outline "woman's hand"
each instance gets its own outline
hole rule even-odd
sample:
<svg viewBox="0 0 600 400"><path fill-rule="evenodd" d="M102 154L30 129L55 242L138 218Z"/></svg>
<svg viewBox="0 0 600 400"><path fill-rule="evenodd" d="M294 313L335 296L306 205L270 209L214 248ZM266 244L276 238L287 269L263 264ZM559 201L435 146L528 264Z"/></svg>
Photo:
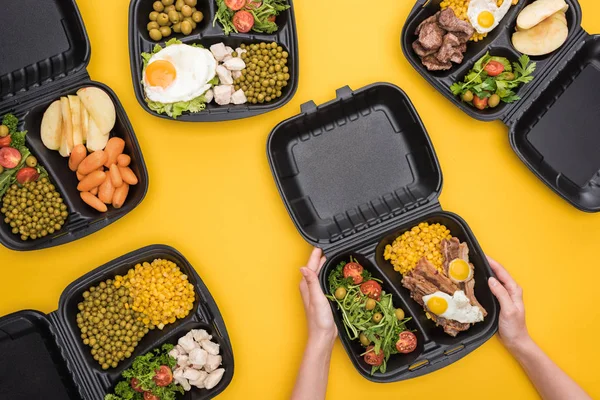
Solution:
<svg viewBox="0 0 600 400"><path fill-rule="evenodd" d="M318 275L326 259L319 248L314 248L311 254L306 267L300 268L303 278L299 285L308 324L309 340L323 341L327 344L333 344L337 335L337 330L329 303L322 290L319 283Z"/></svg>
<svg viewBox="0 0 600 400"><path fill-rule="evenodd" d="M531 340L526 325L524 304L523 301L523 292L521 288L498 262L487 256L490 265L497 278L491 277L488 282L490 289L500 303L499 334L502 341L509 351L513 353L530 344Z"/></svg>

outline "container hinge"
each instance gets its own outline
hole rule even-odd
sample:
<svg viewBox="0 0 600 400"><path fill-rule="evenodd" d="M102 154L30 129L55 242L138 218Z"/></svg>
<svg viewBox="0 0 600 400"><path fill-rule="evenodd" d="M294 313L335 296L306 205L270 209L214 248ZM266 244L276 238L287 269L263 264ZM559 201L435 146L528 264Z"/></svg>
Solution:
<svg viewBox="0 0 600 400"><path fill-rule="evenodd" d="M84 399L95 399L104 397L105 390L88 367L85 364L82 357L75 353L75 345L70 339L65 329L65 322L60 319L56 310L48 315L57 338L57 343L65 360L68 369L72 374L80 395Z"/></svg>
<svg viewBox="0 0 600 400"><path fill-rule="evenodd" d="M340 100L345 100L349 99L353 96L353 92L351 88L349 86L345 86L336 90L336 98Z"/></svg>
<svg viewBox="0 0 600 400"><path fill-rule="evenodd" d="M301 113L304 114L311 114L317 111L317 107L313 100L307 102L302 104L300 108L301 108Z"/></svg>

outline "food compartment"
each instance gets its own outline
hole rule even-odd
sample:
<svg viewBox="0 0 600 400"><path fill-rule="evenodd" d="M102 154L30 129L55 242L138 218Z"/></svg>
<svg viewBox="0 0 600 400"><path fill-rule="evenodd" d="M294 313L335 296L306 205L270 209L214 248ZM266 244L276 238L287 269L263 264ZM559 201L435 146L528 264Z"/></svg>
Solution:
<svg viewBox="0 0 600 400"><path fill-rule="evenodd" d="M466 222L456 215L448 212L438 211L427 215L421 218L404 223L400 228L382 238L375 249L375 263L407 302L411 302L411 308L421 309L419 313L413 314L423 328L426 335L434 342L442 346L453 347L463 344L467 346L471 344L482 343L491 337L497 329L498 307L497 301L490 290L487 281L493 274L485 256ZM390 261L384 260L384 250L386 245L391 244L395 239L421 222L426 222L430 224L442 224L450 230L452 236L467 244L469 249L469 261L474 265L475 296L488 313L483 322L474 323L467 331L461 332L455 337L446 334L442 327L436 326L434 322L427 318L425 310L414 300L410 296L410 291L401 285L402 275L396 271Z"/></svg>
<svg viewBox="0 0 600 400"><path fill-rule="evenodd" d="M521 159L543 180L553 189L579 208L586 211L600 211L600 163L597 156L600 149L600 139L596 132L600 122L597 106L600 102L597 83L600 78L600 36L592 36L580 46L564 66L555 73L555 77L544 86L543 91L514 123L510 130L510 143ZM565 115L577 116L565 119Z"/></svg>
<svg viewBox="0 0 600 400"><path fill-rule="evenodd" d="M182 255L172 248L161 246L152 246L126 255L95 269L67 287L61 296L58 313L66 325L66 330L72 342L76 343L77 352L80 358L84 360L86 365L98 374L111 373L120 373L130 365L136 357L145 353L155 347L155 343L160 343L162 337L170 335L179 329L182 324L199 319L205 322L211 322L211 314L207 307L204 295L200 289L203 285L192 267ZM193 307L187 316L165 326L163 330L156 328L148 332L139 342L132 353L131 357L120 362L116 368L110 368L106 371L102 370L101 366L91 355L91 347L85 345L80 337L81 332L77 324L76 319L78 312L78 305L83 299L83 292L87 291L91 286L95 286L109 279L114 279L116 275L123 275L137 264L145 262L151 262L156 259L164 259L174 262L187 276L190 283L194 286L195 296Z"/></svg>
<svg viewBox="0 0 600 400"><path fill-rule="evenodd" d="M35 311L22 311L0 318L0 354L2 354L2 362L0 366L0 398L16 400L38 398L42 388L47 399L81 399L81 394L73 379L65 360L65 355L57 342L57 338L54 329L45 315Z"/></svg>
<svg viewBox="0 0 600 400"><path fill-rule="evenodd" d="M415 315L404 297L378 267L370 261L367 255L351 251L343 251L328 259L320 273L320 283L325 294L330 295L328 279L329 275L342 260L348 262L352 255L374 278L382 280L382 289L387 293L391 293L393 297L393 303L396 308L403 308L406 317L413 317L406 324L406 328L414 333L417 337L417 347L413 352L406 354L392 354L387 363L387 371L383 373L377 372L371 376L371 366L366 363L362 355L366 349L361 345L359 339L351 340L348 336L344 326L342 314L335 302L328 300L332 309L340 339L351 360L359 372L368 379L375 381L380 381L392 378L398 374L407 370L409 366L423 353L425 344L428 340L424 336L418 324L415 320Z"/></svg>

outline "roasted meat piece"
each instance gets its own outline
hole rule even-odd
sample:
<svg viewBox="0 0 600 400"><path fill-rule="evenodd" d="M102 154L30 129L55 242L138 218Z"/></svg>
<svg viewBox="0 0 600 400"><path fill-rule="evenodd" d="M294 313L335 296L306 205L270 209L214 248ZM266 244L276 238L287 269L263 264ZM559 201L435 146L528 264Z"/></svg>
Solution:
<svg viewBox="0 0 600 400"><path fill-rule="evenodd" d="M447 8L440 12L438 16L437 22L441 28L447 31L452 32L461 32L465 34L470 38L474 34L475 30L469 23L458 18L455 14L452 8Z"/></svg>

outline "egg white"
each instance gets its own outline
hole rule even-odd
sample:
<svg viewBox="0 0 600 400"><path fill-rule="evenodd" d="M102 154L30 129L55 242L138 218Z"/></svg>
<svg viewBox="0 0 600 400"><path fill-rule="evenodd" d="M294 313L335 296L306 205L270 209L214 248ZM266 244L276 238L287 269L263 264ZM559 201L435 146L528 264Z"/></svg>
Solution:
<svg viewBox="0 0 600 400"><path fill-rule="evenodd" d="M490 32L498 26L500 22L509 11L511 4L511 0L504 0L500 7L497 6L496 0L470 0L468 7L467 14L469 21L476 31L481 34ZM489 11L494 17L494 24L490 27L483 27L478 24L478 15L484 11Z"/></svg>
<svg viewBox="0 0 600 400"><path fill-rule="evenodd" d="M159 60L164 60L168 61L175 67L176 73L176 78L169 86L165 88L158 86L151 86L146 77L145 70L143 72L143 83L146 95L149 100L165 104L191 100L203 94L212 87L208 82L214 78L216 73L217 62L211 52L206 49L191 46L184 44L175 44L168 46L152 56L149 61L148 66Z"/></svg>
<svg viewBox="0 0 600 400"><path fill-rule="evenodd" d="M483 314L480 308L471 305L469 300L463 291L457 291L451 296L443 292L439 291L429 295L423 296L423 301L427 309L428 300L434 297L439 297L444 299L448 302L448 307L444 313L440 314L436 314L437 316L462 323L474 323L482 321L484 320Z"/></svg>

